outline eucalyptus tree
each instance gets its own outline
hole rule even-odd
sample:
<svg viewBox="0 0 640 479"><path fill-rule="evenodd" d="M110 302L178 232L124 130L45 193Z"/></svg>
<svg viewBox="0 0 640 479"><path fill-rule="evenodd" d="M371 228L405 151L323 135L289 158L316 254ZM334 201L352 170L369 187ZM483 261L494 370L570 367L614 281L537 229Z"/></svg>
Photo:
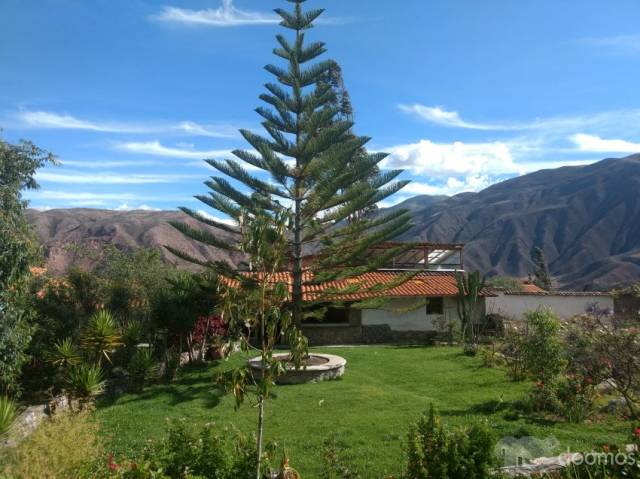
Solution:
<svg viewBox="0 0 640 479"><path fill-rule="evenodd" d="M244 210L276 215L289 210L292 217L287 236L289 264L292 276L291 306L294 322L299 325L303 317L303 285L306 280L318 283L351 277L381 267L403 248L393 248L372 258L367 253L371 247L398 236L410 228L409 212L402 210L376 215L357 215L403 188L408 181L398 181L401 170L380 171L378 167L387 154L362 152L370 138L354 135L351 115L344 115L334 87L327 79L337 64L331 59L319 60L326 50L324 42L307 42L306 34L323 9L302 10L303 0L286 0L293 4L293 10L276 9L282 27L293 34L291 38L278 34L274 55L284 61L284 65L269 64L265 68L276 80L265 84L266 92L259 97L265 103L255 110L263 119L264 136L245 129L239 131L253 149L233 151L235 159L205 160L220 173L205 183L211 191L198 199L218 212L237 221ZM204 225L215 227L223 234L213 234L210 229L174 222L174 226L190 238L215 247L239 252L240 233L238 228L188 208L181 209ZM223 262L205 263L174 249L169 250L184 259L229 271L232 266ZM316 260L303 266L303 257L312 251Z"/></svg>

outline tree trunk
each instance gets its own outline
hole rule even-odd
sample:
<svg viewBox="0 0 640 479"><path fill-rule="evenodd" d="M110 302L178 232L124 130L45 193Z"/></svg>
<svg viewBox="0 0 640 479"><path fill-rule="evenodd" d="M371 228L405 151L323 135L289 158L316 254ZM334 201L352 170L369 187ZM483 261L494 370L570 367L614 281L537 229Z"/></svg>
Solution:
<svg viewBox="0 0 640 479"><path fill-rule="evenodd" d="M258 399L258 410L259 414L258 419L257 444L257 456L256 475L256 479L261 479L261 471L262 455L263 443L264 409L264 398L261 394Z"/></svg>
<svg viewBox="0 0 640 479"><path fill-rule="evenodd" d="M211 318L208 315L207 320L206 327L203 335L203 339L200 352L200 360L203 361L205 360L205 356L207 339L207 335L209 330Z"/></svg>

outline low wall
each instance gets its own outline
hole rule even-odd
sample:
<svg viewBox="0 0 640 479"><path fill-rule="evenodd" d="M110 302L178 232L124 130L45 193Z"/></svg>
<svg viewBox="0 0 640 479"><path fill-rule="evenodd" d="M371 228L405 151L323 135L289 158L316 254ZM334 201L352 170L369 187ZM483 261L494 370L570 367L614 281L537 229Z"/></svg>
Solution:
<svg viewBox="0 0 640 479"><path fill-rule="evenodd" d="M508 294L500 293L495 297L486 297L486 314L497 314L518 320L523 319L525 312L535 310L541 307L548 307L560 317L566 319L584 313L589 305L597 303L600 308L614 308L613 296L600 294L578 293L571 294L558 292L558 294L547 293L542 295L526 294Z"/></svg>

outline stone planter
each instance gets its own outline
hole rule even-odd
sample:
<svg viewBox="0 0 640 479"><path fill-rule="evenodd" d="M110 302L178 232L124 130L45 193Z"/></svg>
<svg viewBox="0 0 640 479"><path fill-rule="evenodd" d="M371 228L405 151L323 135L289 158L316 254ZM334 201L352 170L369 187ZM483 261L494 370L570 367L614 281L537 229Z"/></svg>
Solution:
<svg viewBox="0 0 640 479"><path fill-rule="evenodd" d="M339 356L328 354L313 353L309 355L309 364L297 370L287 362L285 368L287 371L276 379L276 383L281 384L298 384L337 379L343 375L346 367L346 360ZM261 374L263 368L261 364L261 359L259 356L248 360L248 363L254 373ZM273 358L283 361L288 361L289 357L288 353L275 354Z"/></svg>

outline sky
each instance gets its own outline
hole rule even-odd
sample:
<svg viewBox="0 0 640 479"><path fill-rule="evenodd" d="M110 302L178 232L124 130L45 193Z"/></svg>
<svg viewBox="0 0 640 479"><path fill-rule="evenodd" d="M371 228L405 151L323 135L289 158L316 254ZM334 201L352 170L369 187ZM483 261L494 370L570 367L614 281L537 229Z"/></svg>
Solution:
<svg viewBox="0 0 640 479"><path fill-rule="evenodd" d="M386 207L418 194L454 194L482 189L502 180L545 168L587 164L609 157L621 157L640 151L640 25L640 3L636 0L483 0L307 0L305 7L327 9L307 38L327 42L327 55L339 63L355 110L355 133L371 137L369 150L389 152L382 168L404 168L403 178L413 180L405 189L384 201ZM4 141L28 139L57 155L61 165L44 168L36 176L42 188L26 195L34 208L87 207L117 209L174 209L180 206L203 207L193 196L207 192L203 183L214 172L202 158L231 158L230 150L248 147L238 133L240 127L260 132L260 118L255 112L264 83L273 80L263 66L280 60L271 54L277 33L291 34L279 26L273 8L292 6L283 0L1 0L0 5L0 126Z"/></svg>

